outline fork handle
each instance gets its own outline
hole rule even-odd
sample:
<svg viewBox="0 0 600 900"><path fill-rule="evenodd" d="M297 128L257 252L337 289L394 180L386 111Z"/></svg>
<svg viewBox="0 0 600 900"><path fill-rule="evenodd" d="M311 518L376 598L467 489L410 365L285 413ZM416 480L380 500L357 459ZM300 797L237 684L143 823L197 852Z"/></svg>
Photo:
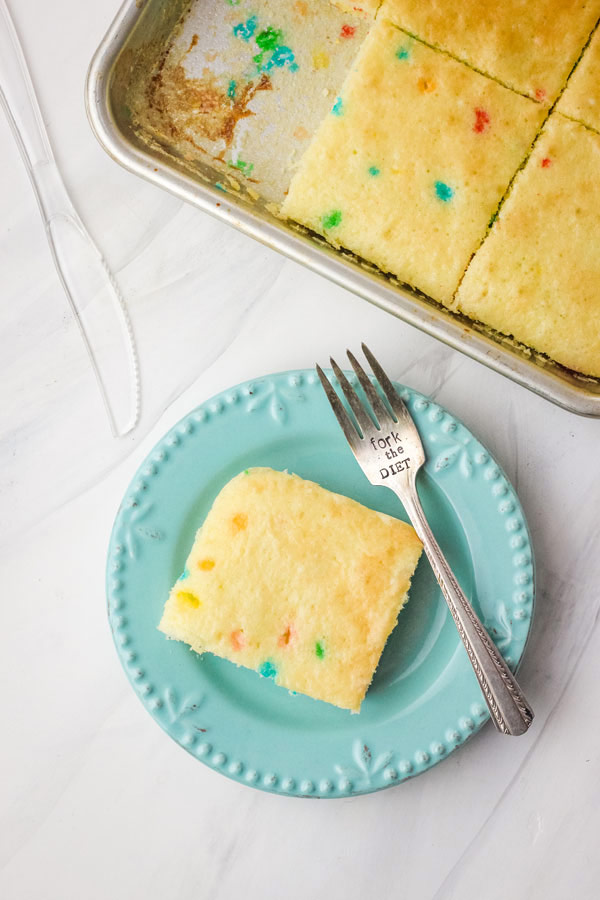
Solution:
<svg viewBox="0 0 600 900"><path fill-rule="evenodd" d="M420 539L459 632L495 725L500 732L511 735L522 735L530 726L534 716L533 712L511 671L498 651L459 585L446 560L427 522L414 483L408 492L397 492Z"/></svg>

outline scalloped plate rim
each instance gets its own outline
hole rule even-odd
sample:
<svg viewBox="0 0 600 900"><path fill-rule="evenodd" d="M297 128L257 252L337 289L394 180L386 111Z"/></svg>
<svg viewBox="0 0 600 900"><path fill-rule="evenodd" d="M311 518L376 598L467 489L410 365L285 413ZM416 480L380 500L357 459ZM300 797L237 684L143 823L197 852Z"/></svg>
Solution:
<svg viewBox="0 0 600 900"><path fill-rule="evenodd" d="M204 401L181 418L158 440L142 460L129 484L119 507L111 533L106 572L107 611L114 642L121 664L132 687L146 709L163 730L194 758L199 759L215 771L239 783L282 796L335 799L371 793L401 784L425 772L448 757L476 734L489 719L487 710L455 743L444 750L439 758L433 759L433 754L425 752L425 759L415 767L415 759L410 760L410 770L391 771L393 776L374 785L370 780L371 750L364 744L365 756L361 758L357 746L359 739L355 738L353 746L354 759L358 767L364 774L364 784L361 788L351 783L344 787L344 778L339 779L337 790L334 784L336 778L333 774L327 779L323 779L317 784L293 777L291 786L285 787L281 778L267 774L259 784L260 776L250 778L243 764L240 772L233 772L228 768L223 768L214 760L222 754L217 753L211 763L199 753L198 744L186 745L185 741L175 735L173 725L176 719L167 722L156 713L164 704L152 709L145 696L139 688L139 679L135 677L125 657L127 644L120 643L117 638L120 616L116 615L122 604L118 600L115 584L115 569L110 566L112 557L117 561L124 548L117 553L116 537L119 527L131 506L126 503L136 484L148 477L145 473L149 467L160 465L156 461L158 455L165 452L165 447L174 437L174 447L183 441L182 431L194 416L197 420L196 424L205 424L211 420L215 405L221 405L220 412L230 409L240 411L240 406L227 401L235 394L271 382L271 393L277 393L276 385L285 381L290 388L308 384L316 386L314 371L310 369L292 369L251 378L223 390ZM524 552L529 554L530 584L531 596L528 607L530 611L523 640L519 644L514 670L519 669L530 638L535 610L536 592L535 559L528 524L514 488L496 459L462 422L433 399L401 384L394 382L399 390L408 392L411 404L425 402L425 408L432 406L469 436L467 444L472 440L482 451L498 473L497 480L505 482L516 503L516 512L521 516L525 542L521 547ZM394 769L387 764L373 771L373 775ZM334 425L333 431L341 433L331 414ZM418 419L417 411L411 407L411 413ZM207 689L199 685L198 694ZM331 769L343 769L337 763ZM264 779L275 778L272 784ZM353 768L351 761L346 769ZM379 753L378 759L387 755ZM195 426L189 434L195 434ZM164 691L167 698L170 689ZM353 759L348 752L348 760ZM296 381L292 386L291 379Z"/></svg>

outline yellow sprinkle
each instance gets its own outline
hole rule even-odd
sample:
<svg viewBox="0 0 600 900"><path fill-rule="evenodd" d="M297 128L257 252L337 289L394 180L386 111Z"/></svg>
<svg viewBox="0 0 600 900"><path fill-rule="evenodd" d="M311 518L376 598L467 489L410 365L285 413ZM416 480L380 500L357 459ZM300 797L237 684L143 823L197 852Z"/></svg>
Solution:
<svg viewBox="0 0 600 900"><path fill-rule="evenodd" d="M179 603L185 606L189 606L193 608L199 608L200 604L200 600L193 593L186 591L179 591L176 596Z"/></svg>
<svg viewBox="0 0 600 900"><path fill-rule="evenodd" d="M316 69L321 69L328 68L330 63L330 58L328 54L323 51L314 51L312 57L313 67Z"/></svg>
<svg viewBox="0 0 600 900"><path fill-rule="evenodd" d="M215 565L215 561L211 559L207 558L199 561L198 566L201 570L205 571L209 571L213 569Z"/></svg>

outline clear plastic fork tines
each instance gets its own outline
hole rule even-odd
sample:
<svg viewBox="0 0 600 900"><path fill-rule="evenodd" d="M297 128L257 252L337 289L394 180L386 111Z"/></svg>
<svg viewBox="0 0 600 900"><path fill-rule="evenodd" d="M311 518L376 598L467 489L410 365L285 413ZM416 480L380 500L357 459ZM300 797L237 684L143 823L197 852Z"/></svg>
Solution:
<svg viewBox="0 0 600 900"><path fill-rule="evenodd" d="M361 346L379 387L378 391L362 365L349 350L348 357L362 390L362 398L335 361L331 359L332 369L348 405L348 410L318 364L317 372L333 411L356 458L364 473L372 484L388 487L399 497L419 537L452 615L496 727L502 733L520 735L528 729L533 719L533 713L516 680L493 643L458 583L431 531L420 502L417 490L417 473L426 460L425 453L416 425L392 382L366 345Z"/></svg>

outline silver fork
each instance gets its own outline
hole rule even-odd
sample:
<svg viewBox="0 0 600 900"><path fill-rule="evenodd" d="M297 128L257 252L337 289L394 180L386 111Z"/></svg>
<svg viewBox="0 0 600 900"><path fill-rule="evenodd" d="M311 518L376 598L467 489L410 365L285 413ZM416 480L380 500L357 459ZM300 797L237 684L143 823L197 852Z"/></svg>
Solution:
<svg viewBox="0 0 600 900"><path fill-rule="evenodd" d="M359 362L349 350L347 355L370 406L366 407L336 362L331 358L332 368L356 421L351 418L320 366L315 367L333 411L362 470L372 484L385 486L394 491L401 501L423 546L455 622L496 727L502 733L516 735L524 733L533 721L533 712L513 675L493 643L458 583L429 527L417 493L416 476L425 461L425 452L414 422L393 384L364 342L362 348L391 411L387 407Z"/></svg>

